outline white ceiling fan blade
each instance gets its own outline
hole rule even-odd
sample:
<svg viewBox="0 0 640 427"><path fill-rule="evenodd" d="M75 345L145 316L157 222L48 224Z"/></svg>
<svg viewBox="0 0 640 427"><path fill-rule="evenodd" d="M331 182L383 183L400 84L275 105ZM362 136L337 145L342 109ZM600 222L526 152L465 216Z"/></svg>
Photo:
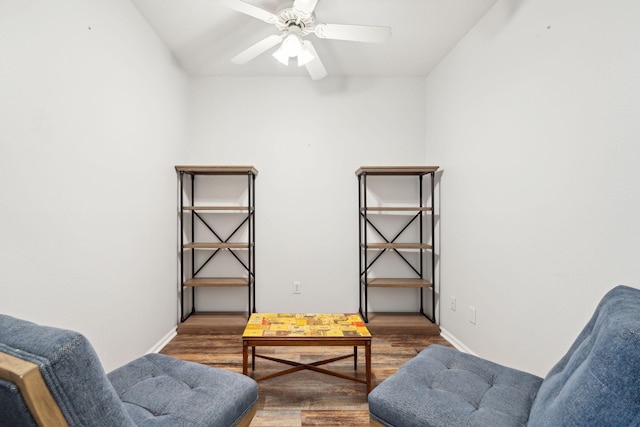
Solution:
<svg viewBox="0 0 640 427"><path fill-rule="evenodd" d="M381 43L386 41L390 38L392 33L390 27L374 26L346 25L338 24L317 24L314 30L315 34L320 38L362 42Z"/></svg>
<svg viewBox="0 0 640 427"><path fill-rule="evenodd" d="M241 65L245 64L256 57L265 52L274 46L282 42L283 37L279 35L272 35L258 42L239 54L232 58L231 62L235 64Z"/></svg>
<svg viewBox="0 0 640 427"><path fill-rule="evenodd" d="M294 11L303 16L308 16L312 14L317 4L318 0L295 0L293 7Z"/></svg>
<svg viewBox="0 0 640 427"><path fill-rule="evenodd" d="M309 50L314 57L312 61L306 64L305 66L312 80L320 80L327 76L327 72L314 47L309 41L304 41L305 45Z"/></svg>
<svg viewBox="0 0 640 427"><path fill-rule="evenodd" d="M241 0L223 0L222 3L229 8L253 17L263 21L270 24L275 24L279 18L275 14L253 5L245 2Z"/></svg>

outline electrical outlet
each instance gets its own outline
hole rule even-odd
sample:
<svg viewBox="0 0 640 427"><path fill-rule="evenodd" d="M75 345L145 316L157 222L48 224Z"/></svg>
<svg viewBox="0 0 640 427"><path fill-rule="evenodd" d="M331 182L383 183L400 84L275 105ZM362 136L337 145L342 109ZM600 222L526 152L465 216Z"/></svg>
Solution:
<svg viewBox="0 0 640 427"><path fill-rule="evenodd" d="M293 282L293 294L301 294L301 282Z"/></svg>
<svg viewBox="0 0 640 427"><path fill-rule="evenodd" d="M455 297L451 297L450 303L450 307L452 311L456 311L456 299Z"/></svg>
<svg viewBox="0 0 640 427"><path fill-rule="evenodd" d="M469 322L475 325L476 323L476 308L472 306L469 306Z"/></svg>

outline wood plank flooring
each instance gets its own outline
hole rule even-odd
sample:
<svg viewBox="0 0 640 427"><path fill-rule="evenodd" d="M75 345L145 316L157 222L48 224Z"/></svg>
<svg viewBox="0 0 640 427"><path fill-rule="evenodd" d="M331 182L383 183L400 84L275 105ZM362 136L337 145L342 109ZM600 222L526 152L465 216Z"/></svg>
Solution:
<svg viewBox="0 0 640 427"><path fill-rule="evenodd" d="M259 396L258 411L250 427L292 427L323 426L362 427L369 426L369 420L366 385L305 370L259 383ZM241 333L234 334L206 333L180 333L160 352L180 359L193 361L242 373L242 346ZM372 333L372 387L376 386L424 348L431 344L451 345L438 335L413 334L409 335ZM348 353L350 349L343 347L258 347L257 354L267 354L286 359L307 363ZM282 370L285 365L257 358L253 375L257 377ZM353 375L353 359L349 358L324 366L331 369ZM359 348L357 378L364 378L364 348Z"/></svg>

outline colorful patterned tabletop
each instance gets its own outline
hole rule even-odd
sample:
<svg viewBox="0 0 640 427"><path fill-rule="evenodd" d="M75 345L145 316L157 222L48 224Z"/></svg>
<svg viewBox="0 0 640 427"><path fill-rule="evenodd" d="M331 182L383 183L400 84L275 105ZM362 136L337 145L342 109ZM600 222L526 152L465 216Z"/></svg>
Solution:
<svg viewBox="0 0 640 427"><path fill-rule="evenodd" d="M329 313L309 313L305 314L283 313L253 313L250 317L242 337L367 337L371 336L359 314Z"/></svg>

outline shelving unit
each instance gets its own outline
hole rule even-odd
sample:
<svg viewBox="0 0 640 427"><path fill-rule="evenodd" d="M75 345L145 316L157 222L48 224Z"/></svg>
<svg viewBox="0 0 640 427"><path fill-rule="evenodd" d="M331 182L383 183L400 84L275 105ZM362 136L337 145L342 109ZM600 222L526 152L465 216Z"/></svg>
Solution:
<svg viewBox="0 0 640 427"><path fill-rule="evenodd" d="M359 188L359 295L360 313L365 322L369 323L369 288L418 288L420 306L419 313L435 324L435 250L428 240L434 241L435 224L434 213L434 194L436 166L398 167L361 167L356 172ZM370 206L369 201L367 177L379 176L391 179L395 177L415 177L418 181L418 195L405 206ZM402 261L401 264L409 267L407 277L378 277L375 271L376 263L381 263L382 258L395 253ZM403 227L390 238L390 231L384 229L382 218L389 215L403 217ZM431 311L430 316L424 311L424 298L425 290L430 291ZM424 176L429 178L429 194L425 199ZM406 255L411 251L418 256L411 259ZM414 232L409 241L405 241L410 232ZM430 256L430 266L425 266L428 260Z"/></svg>
<svg viewBox="0 0 640 427"><path fill-rule="evenodd" d="M180 268L179 286L180 290L180 319L182 323L196 312L197 289L207 287L247 287L247 319L251 312L256 312L255 303L255 181L258 171L252 166L175 166L176 171L179 175L179 214L178 219L180 236L179 240ZM246 179L246 195L240 195L241 202L230 200L224 200L224 206L218 199L212 200L206 197L199 202L196 189L212 190L212 194L223 186L215 181L221 176L235 176L241 179ZM230 277L216 274L216 268L212 266L214 260L218 259L225 252L229 252L240 267L241 275ZM226 225L224 232L220 230L223 216L227 223L231 220L232 226Z"/></svg>

